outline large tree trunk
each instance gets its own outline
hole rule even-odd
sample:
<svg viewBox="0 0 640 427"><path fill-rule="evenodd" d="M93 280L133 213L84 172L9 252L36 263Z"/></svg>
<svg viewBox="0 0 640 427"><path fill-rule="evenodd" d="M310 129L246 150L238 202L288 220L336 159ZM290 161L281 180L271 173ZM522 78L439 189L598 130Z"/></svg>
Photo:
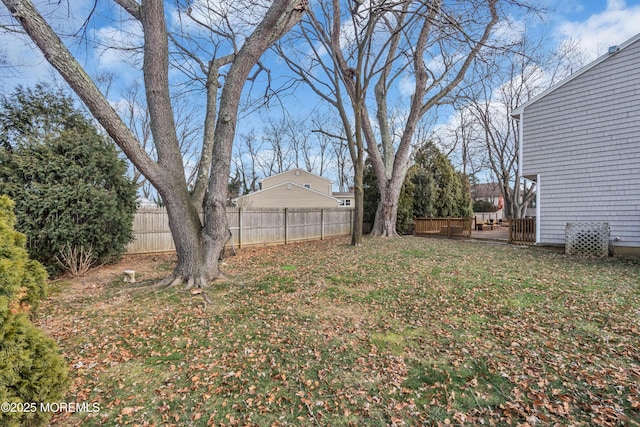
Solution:
<svg viewBox="0 0 640 427"><path fill-rule="evenodd" d="M403 22L392 37L385 66L380 70L379 79L375 86L375 94L377 110L376 116L380 133L379 141L372 127L366 120L363 127L365 131L368 152L377 177L381 197L380 204L377 211L372 234L387 237L397 236L396 223L400 192L409 166L411 147L416 128L421 118L429 111L435 107L463 81L467 71L480 51L485 45L498 18L496 6L498 0L488 0L486 4L489 21L482 25L484 29L480 38L476 40L468 39L470 49L456 67L447 66L440 77L436 77L428 67L425 56L429 48L429 38L441 31L433 31L439 16L447 5L443 0L423 3L426 7L424 18L420 23L419 31L412 49L410 65L413 69L414 87L400 140L396 145L389 120L390 116L387 107L390 83L396 76L392 69L400 42L399 38L406 29ZM435 82L441 79L449 82L444 85Z"/></svg>
<svg viewBox="0 0 640 427"><path fill-rule="evenodd" d="M2 0L13 16L22 26L50 63L62 76L87 106L93 115L136 167L157 189L167 208L170 227L178 255L178 262L171 277L167 281L174 284L186 282L188 286L204 287L208 281L220 276L218 258L229 236L226 215L227 184L239 102L244 84L250 72L265 51L299 21L307 7L307 0L276 0L272 2L263 19L235 54L223 87L215 130L211 128L212 113L207 116L206 138L213 137L211 164L208 172L205 164L200 165L202 174L209 173L208 191L204 201L204 225L199 219L200 200L203 196L202 187L198 187L194 198L188 192L169 94L168 41L164 4L161 0L144 0L142 4L127 0L114 0L142 24L144 35L144 72L147 101L158 161L151 159L131 131L124 123L92 80L29 0ZM217 101L209 99L208 112L215 112L213 105ZM204 153L204 163L209 155L208 148Z"/></svg>
<svg viewBox="0 0 640 427"><path fill-rule="evenodd" d="M352 238L351 242L352 246L359 246L362 244L363 232L364 208L364 193L363 178L364 164L363 155L361 154L359 159L354 162L354 196L355 202L352 229Z"/></svg>
<svg viewBox="0 0 640 427"><path fill-rule="evenodd" d="M195 282L196 286L204 286L207 281L219 278L221 274L218 261L226 243L230 236L226 213L226 208L232 151L235 134L238 109L243 88L249 74L264 52L293 26L299 21L306 7L306 2L299 0L282 0L271 5L264 18L248 38L235 56L225 80L221 95L219 110L214 136L212 162L210 170L209 183L204 201L204 225L198 229L198 236L184 238L187 249L198 248L192 252L183 253L175 272L177 276Z"/></svg>
<svg viewBox="0 0 640 427"><path fill-rule="evenodd" d="M402 181L397 182L393 180L387 180L384 187L380 189L380 198L371 235L385 237L398 237L396 229L397 215L399 196L402 185Z"/></svg>
<svg viewBox="0 0 640 427"><path fill-rule="evenodd" d="M208 281L211 278L203 268L205 260L204 249L201 234L202 228L198 212L188 198L185 205L183 201L176 200L172 197L164 198L169 220L169 226L171 231L178 256L178 261L170 281L178 279L178 282L187 281L190 279L199 278L201 283L203 278Z"/></svg>
<svg viewBox="0 0 640 427"><path fill-rule="evenodd" d="M178 198L171 194L164 198L168 215L170 228L178 256L178 260L171 276L160 283L177 285L184 282L187 288L205 288L209 281L219 278L221 274L218 261L226 243L230 236L226 214L226 200L227 194L225 185L223 192L215 197L208 197L204 207L204 218L206 226L202 225L199 212L189 198Z"/></svg>

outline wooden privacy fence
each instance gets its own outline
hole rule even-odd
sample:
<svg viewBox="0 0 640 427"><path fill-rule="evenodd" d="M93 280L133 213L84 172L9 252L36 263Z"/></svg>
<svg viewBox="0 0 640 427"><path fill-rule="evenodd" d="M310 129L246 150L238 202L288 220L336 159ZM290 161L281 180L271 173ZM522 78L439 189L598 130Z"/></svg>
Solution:
<svg viewBox="0 0 640 427"><path fill-rule="evenodd" d="M535 244L536 240L536 218L514 218L509 220L509 242L515 244L521 244L526 245L531 244Z"/></svg>
<svg viewBox="0 0 640 427"><path fill-rule="evenodd" d="M441 236L450 238L457 237L470 238L472 226L473 218L416 218L414 221L414 234L422 236Z"/></svg>
<svg viewBox="0 0 640 427"><path fill-rule="evenodd" d="M306 240L319 240L328 237L347 235L351 233L353 208L320 209L316 208L267 208L227 208L227 215L228 224L232 234L233 247L240 248L244 246L259 245L286 244L290 242ZM174 251L175 247L168 223L168 217L165 209L141 209L137 211L134 217L133 227L134 239L127 247L127 254Z"/></svg>

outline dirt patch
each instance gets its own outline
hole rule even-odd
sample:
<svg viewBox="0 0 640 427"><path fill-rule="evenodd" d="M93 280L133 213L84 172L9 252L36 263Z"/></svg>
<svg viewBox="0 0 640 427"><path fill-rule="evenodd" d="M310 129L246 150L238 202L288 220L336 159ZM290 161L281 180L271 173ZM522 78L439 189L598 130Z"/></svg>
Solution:
<svg viewBox="0 0 640 427"><path fill-rule="evenodd" d="M82 277L62 276L52 281L69 283L69 291L93 289L97 287L102 287L117 280L123 280L125 270L134 270L136 281L144 281L152 279L161 278L169 274L173 268L177 260L176 253L157 253L153 254L146 254L126 255L118 262L114 264L107 264L92 270Z"/></svg>

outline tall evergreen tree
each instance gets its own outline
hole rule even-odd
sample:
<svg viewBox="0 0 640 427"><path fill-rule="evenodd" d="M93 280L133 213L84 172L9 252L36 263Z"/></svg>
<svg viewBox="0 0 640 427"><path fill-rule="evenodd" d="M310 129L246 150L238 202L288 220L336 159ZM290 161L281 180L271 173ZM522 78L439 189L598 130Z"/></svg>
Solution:
<svg viewBox="0 0 640 427"><path fill-rule="evenodd" d="M467 177L463 174L456 171L450 161L432 142L428 142L418 150L415 156L415 161L407 173L399 196L398 213L396 220L396 231L401 234L406 232L409 228L409 224L414 217L468 217L472 214L470 189ZM364 180L364 222L373 222L380 199L380 195L375 174L371 162L367 161L365 165Z"/></svg>
<svg viewBox="0 0 640 427"><path fill-rule="evenodd" d="M414 215L418 217L469 217L472 213L470 191L467 177L456 171L451 162L431 141L422 146L416 155L414 167L418 169L413 175L416 186L416 193L414 197ZM415 200L426 196L430 198L429 202L422 200L416 204ZM422 176L427 173L429 178Z"/></svg>
<svg viewBox="0 0 640 427"><path fill-rule="evenodd" d="M416 217L434 217L438 215L435 208L435 196L436 190L434 180L431 171L418 164L414 164L409 170L406 178L412 181L414 185L413 214Z"/></svg>

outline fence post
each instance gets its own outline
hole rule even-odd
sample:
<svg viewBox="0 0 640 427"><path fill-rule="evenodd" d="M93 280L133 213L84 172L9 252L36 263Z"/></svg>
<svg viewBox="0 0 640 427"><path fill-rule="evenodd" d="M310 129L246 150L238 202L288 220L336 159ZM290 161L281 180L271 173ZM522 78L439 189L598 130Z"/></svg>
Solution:
<svg viewBox="0 0 640 427"><path fill-rule="evenodd" d="M241 249L242 247L242 229L243 225L242 218L243 218L242 213L242 207L239 207L238 210L238 248Z"/></svg>
<svg viewBox="0 0 640 427"><path fill-rule="evenodd" d="M321 240L324 240L324 225L325 227L324 220L324 214L325 210L323 209L321 209L320 213L321 231Z"/></svg>
<svg viewBox="0 0 640 427"><path fill-rule="evenodd" d="M284 208L284 241L285 245L288 244L288 208Z"/></svg>
<svg viewBox="0 0 640 427"><path fill-rule="evenodd" d="M509 243L513 242L513 227L515 226L514 219L515 218L510 218L512 219L508 219L509 227Z"/></svg>
<svg viewBox="0 0 640 427"><path fill-rule="evenodd" d="M447 217L447 237L450 238L451 238L451 217Z"/></svg>

